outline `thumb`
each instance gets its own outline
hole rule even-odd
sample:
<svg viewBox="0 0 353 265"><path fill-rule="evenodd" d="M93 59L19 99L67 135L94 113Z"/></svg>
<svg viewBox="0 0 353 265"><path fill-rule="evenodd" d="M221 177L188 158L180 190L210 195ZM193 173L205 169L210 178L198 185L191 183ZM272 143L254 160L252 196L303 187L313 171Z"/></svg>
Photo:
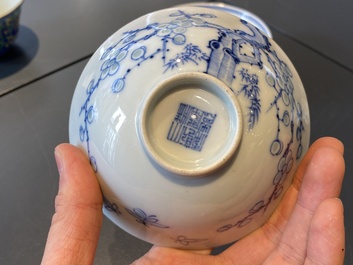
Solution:
<svg viewBox="0 0 353 265"><path fill-rule="evenodd" d="M55 200L55 213L53 217L42 261L42 265L58 264L92 264L93 262L102 223L102 196L97 179L89 163L87 158L78 148L68 144L61 144L55 150L55 155L60 175L59 186L59 190Z"/></svg>

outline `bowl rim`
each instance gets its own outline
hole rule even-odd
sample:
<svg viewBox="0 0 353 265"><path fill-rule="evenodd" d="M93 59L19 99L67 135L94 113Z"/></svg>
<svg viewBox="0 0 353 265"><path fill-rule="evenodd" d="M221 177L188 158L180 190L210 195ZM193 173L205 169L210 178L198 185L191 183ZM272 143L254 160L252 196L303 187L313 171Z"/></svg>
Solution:
<svg viewBox="0 0 353 265"><path fill-rule="evenodd" d="M25 0L7 0L9 4L9 8L4 10L0 10L0 20L4 18L9 15L16 10L23 4Z"/></svg>
<svg viewBox="0 0 353 265"><path fill-rule="evenodd" d="M258 28L267 36L271 38L273 38L273 36L272 32L266 22L257 15L250 11L246 9L230 4L221 1L209 2L205 2L199 1L201 2L196 2L184 3L173 7L195 7L208 8L224 12L232 15L237 16L252 24Z"/></svg>

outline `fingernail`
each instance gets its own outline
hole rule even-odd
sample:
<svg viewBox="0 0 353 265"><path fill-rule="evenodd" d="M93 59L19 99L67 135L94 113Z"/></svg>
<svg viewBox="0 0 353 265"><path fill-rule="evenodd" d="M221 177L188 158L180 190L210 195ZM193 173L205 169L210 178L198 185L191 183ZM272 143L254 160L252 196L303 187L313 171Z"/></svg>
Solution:
<svg viewBox="0 0 353 265"><path fill-rule="evenodd" d="M54 150L54 154L58 170L59 174L61 175L63 168L62 164L62 160L60 152L56 149Z"/></svg>

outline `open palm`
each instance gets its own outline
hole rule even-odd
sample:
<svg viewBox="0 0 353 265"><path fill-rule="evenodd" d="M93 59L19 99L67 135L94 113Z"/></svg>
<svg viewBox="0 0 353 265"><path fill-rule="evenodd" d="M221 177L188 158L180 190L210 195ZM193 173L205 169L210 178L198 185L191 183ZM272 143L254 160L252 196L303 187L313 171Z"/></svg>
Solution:
<svg viewBox="0 0 353 265"><path fill-rule="evenodd" d="M251 234L235 243L219 255L210 255L211 250L191 251L172 249L154 246L150 251L132 264L139 265L204 264L221 265L234 264L244 265L269 264L273 265L280 264L311 264L330 265L343 264L344 256L344 235L343 206L341 201L337 198L340 193L344 172L343 144L334 138L325 137L318 140L311 146L296 172L293 182L279 206L270 219L266 224ZM43 259L42 264L92 264L99 236L102 219L101 207L102 203L102 198L96 178L83 154L75 147L65 144L57 147L56 156L61 177L59 191L56 201L56 212L53 219Z"/></svg>

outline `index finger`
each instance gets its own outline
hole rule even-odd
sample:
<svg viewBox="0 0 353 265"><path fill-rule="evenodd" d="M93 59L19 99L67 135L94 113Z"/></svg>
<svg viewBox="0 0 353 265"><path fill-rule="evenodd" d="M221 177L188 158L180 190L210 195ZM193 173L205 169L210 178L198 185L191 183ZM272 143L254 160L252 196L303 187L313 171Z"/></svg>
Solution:
<svg viewBox="0 0 353 265"><path fill-rule="evenodd" d="M324 147L329 147L335 149L340 153L343 155L344 151L344 147L342 142L335 138L331 137L322 137L317 140L311 145L299 166L293 179L293 184L292 182L293 187L297 190L299 190L302 183L303 177L306 171L308 165L312 158L314 154L319 148Z"/></svg>

